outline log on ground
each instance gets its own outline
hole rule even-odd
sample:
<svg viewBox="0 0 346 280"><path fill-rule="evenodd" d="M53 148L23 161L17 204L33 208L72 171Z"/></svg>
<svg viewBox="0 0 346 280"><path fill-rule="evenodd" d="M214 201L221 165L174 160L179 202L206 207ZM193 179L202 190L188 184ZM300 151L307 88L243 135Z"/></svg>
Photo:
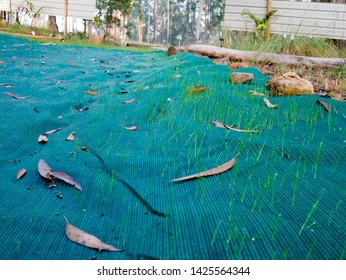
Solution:
<svg viewBox="0 0 346 280"><path fill-rule="evenodd" d="M280 64L291 65L302 65L318 67L323 67L336 68L346 65L346 58L322 58L301 56L289 55L285 55L263 52L245 51L229 49L213 46L201 44L193 44L188 46L188 52L193 52L202 54L207 56L211 58L217 58L228 57L232 61L246 61L266 63Z"/></svg>

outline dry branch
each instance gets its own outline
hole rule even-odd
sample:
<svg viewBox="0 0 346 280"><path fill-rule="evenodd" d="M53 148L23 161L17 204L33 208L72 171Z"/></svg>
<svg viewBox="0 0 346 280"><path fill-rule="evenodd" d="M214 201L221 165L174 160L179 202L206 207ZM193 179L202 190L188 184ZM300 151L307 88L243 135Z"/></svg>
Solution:
<svg viewBox="0 0 346 280"><path fill-rule="evenodd" d="M346 58L321 58L300 56L290 55L285 55L262 52L246 51L237 50L222 48L208 45L200 44L193 44L188 47L188 52L194 52L202 54L212 58L218 58L227 57L233 61L243 61L262 62L278 64L293 65L302 65L321 67L341 67L342 65L346 65Z"/></svg>

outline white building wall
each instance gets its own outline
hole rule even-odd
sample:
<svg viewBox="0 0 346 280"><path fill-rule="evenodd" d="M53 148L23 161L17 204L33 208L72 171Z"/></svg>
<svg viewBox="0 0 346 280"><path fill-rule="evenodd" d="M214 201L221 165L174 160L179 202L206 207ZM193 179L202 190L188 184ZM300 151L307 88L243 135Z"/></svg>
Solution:
<svg viewBox="0 0 346 280"><path fill-rule="evenodd" d="M68 16L77 18L93 20L96 13L96 0L67 0L68 4ZM60 16L65 16L65 0L29 0L33 5L35 11L43 7L42 14ZM18 7L23 6L23 0L0 0L0 10L5 11L17 11Z"/></svg>
<svg viewBox="0 0 346 280"><path fill-rule="evenodd" d="M279 10L271 19L271 33L286 34L302 35L340 39L346 40L346 4L318 3L272 0L272 9ZM241 16L243 11L247 11L261 18L266 14L267 0L226 0L226 6L224 23L224 27L232 30L249 31L254 31L254 22L247 16Z"/></svg>

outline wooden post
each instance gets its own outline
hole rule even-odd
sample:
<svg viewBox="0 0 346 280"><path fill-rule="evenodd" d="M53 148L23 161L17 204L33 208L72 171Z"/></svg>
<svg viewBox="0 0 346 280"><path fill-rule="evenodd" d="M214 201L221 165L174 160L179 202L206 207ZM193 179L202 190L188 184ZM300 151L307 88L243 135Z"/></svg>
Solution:
<svg viewBox="0 0 346 280"><path fill-rule="evenodd" d="M64 36L67 36L67 24L68 8L68 0L65 0L64 13Z"/></svg>
<svg viewBox="0 0 346 280"><path fill-rule="evenodd" d="M271 22L269 17L267 24L266 35L266 41L268 42L270 39L270 28ZM272 7L272 0L267 0L267 13L269 13L271 11Z"/></svg>

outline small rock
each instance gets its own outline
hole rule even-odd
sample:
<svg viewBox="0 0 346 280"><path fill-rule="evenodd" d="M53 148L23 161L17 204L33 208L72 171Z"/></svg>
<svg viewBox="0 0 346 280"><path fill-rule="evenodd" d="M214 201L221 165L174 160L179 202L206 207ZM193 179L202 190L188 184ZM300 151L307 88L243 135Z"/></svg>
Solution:
<svg viewBox="0 0 346 280"><path fill-rule="evenodd" d="M227 58L217 58L213 59L213 64L224 65L228 65L230 61L229 58L225 57Z"/></svg>
<svg viewBox="0 0 346 280"><path fill-rule="evenodd" d="M167 51L167 55L170 56L177 54L177 51L175 47L171 46L170 46Z"/></svg>
<svg viewBox="0 0 346 280"><path fill-rule="evenodd" d="M249 73L242 73L236 72L229 75L230 79L230 80L232 84L244 84L249 82L253 80L254 78L253 74Z"/></svg>
<svg viewBox="0 0 346 280"><path fill-rule="evenodd" d="M234 63L231 63L228 68L230 70L232 70L240 68L247 68L249 67L249 63L247 62L238 62Z"/></svg>
<svg viewBox="0 0 346 280"><path fill-rule="evenodd" d="M266 83L266 87L270 90L270 96L284 96L286 97L291 96L297 96L307 94L313 94L314 90L311 82L307 80L302 78L294 72L288 72L280 76L275 77Z"/></svg>

